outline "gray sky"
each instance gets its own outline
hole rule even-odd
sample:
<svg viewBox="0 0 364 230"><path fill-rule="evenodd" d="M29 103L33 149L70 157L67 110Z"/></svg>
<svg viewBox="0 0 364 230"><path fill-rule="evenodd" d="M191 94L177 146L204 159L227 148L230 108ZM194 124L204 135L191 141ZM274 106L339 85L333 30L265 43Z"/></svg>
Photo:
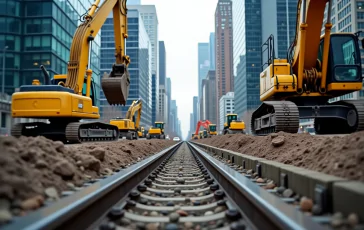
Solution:
<svg viewBox="0 0 364 230"><path fill-rule="evenodd" d="M198 63L197 59L198 55L197 50L198 42L208 42L209 38L210 32L214 32L214 17L217 0L142 0L140 4L147 5L155 5L156 7L159 24L159 40L164 40L167 54L167 77L170 77L172 82L172 99L177 100L178 111L178 115L181 121L181 125L183 138L188 134L190 114L193 108L193 96L198 96L198 80Z"/></svg>

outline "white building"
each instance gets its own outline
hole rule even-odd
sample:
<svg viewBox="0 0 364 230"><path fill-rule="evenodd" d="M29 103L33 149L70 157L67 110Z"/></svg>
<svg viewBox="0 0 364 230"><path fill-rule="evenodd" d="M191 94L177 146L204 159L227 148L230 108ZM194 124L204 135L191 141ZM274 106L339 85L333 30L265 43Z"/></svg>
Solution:
<svg viewBox="0 0 364 230"><path fill-rule="evenodd" d="M152 51L152 76L155 76L155 83L156 81L155 88L155 98L156 118L160 117L159 116L158 111L159 105L159 81L158 64L159 60L158 29L158 19L155 5L127 5L128 10L134 9L138 10L140 14L144 24L151 43Z"/></svg>
<svg viewBox="0 0 364 230"><path fill-rule="evenodd" d="M222 131L224 127L224 123L226 116L226 114L233 113L234 113L234 92L228 92L227 94L222 96L219 101L219 116L220 120L219 131Z"/></svg>

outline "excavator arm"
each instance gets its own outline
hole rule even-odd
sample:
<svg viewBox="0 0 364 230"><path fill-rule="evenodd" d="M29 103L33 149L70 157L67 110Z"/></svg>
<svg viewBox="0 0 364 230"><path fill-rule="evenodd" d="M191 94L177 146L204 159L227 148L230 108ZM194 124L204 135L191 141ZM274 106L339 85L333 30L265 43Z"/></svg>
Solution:
<svg viewBox="0 0 364 230"><path fill-rule="evenodd" d="M110 75L103 76L102 83L102 87L109 104L120 104L125 105L126 101L128 97L130 81L127 67L130 62L129 57L125 55L125 39L128 37L127 32L127 15L126 0L106 0L99 6L100 0L95 0L95 2L88 11L82 18L83 22L78 27L75 32L70 52L70 59L68 63L68 69L65 86L74 90L75 93L82 95L83 84L85 75L90 79L92 72L90 69L90 49L92 42L104 23L111 11L113 12L114 29L115 39L115 52L116 62L113 66ZM87 87L90 85L87 82Z"/></svg>
<svg viewBox="0 0 364 230"><path fill-rule="evenodd" d="M202 126L207 129L208 129L209 124L210 124L212 123L208 120L204 120L206 121L198 121L195 133L195 135L198 135L199 133L200 127Z"/></svg>
<svg viewBox="0 0 364 230"><path fill-rule="evenodd" d="M134 100L131 106L129 108L126 114L126 116L125 118L130 120L133 121L133 118L136 112L137 112L137 117L135 121L135 128L138 129L139 127L140 122L141 118L142 106L142 101L143 100L139 99L135 101Z"/></svg>

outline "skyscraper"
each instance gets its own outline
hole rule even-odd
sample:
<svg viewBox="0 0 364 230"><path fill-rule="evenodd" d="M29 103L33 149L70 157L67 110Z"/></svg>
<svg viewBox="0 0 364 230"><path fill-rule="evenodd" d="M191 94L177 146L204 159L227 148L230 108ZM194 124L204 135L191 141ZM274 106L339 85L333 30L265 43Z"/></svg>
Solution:
<svg viewBox="0 0 364 230"><path fill-rule="evenodd" d="M215 56L215 34L213 31L211 34L210 32L209 43L209 49L210 65L210 70L215 70L216 66L215 68L215 61L216 63Z"/></svg>
<svg viewBox="0 0 364 230"><path fill-rule="evenodd" d="M170 127L171 125L170 115L171 113L171 92L172 94L171 90L172 90L171 80L170 78L166 78L166 84L167 82L166 86L167 96L167 102L168 108L167 106L168 122L168 126L167 131L171 131Z"/></svg>
<svg viewBox="0 0 364 230"><path fill-rule="evenodd" d="M217 4L215 14L216 52L216 95L215 100L217 105L219 104L220 98L228 92L234 91L233 61L233 41L232 8L232 4L231 0L219 0ZM215 106L215 114L219 117L219 107ZM218 126L221 119L217 118Z"/></svg>
<svg viewBox="0 0 364 230"><path fill-rule="evenodd" d="M195 125L194 123L195 126L199 120L199 119L198 110L199 112L198 105L199 107L198 102L198 98L199 97L195 96L193 98L193 109L194 121Z"/></svg>
<svg viewBox="0 0 364 230"><path fill-rule="evenodd" d="M235 112L241 117L249 110L254 110L260 105L259 88L259 75L261 71L261 47L262 43L261 20L261 1L249 1L233 0L233 12L232 10L233 18L233 32L234 48L233 52L234 74L234 90Z"/></svg>
<svg viewBox="0 0 364 230"><path fill-rule="evenodd" d="M3 52L5 48L5 93L12 94L20 85L31 84L33 79L38 79L43 83L43 78L40 69L40 65L44 65L52 78L56 74L67 74L67 63L70 57L70 50L74 33L78 25L80 16L84 14L87 10L94 2L90 0L69 1L66 5L63 1L31 1L9 0L0 1L0 38L1 64L3 59ZM92 42L91 61L91 68L93 72L93 78L98 89L100 88L99 73L99 58L100 37L99 33ZM95 98L99 99L99 89Z"/></svg>
<svg viewBox="0 0 364 230"><path fill-rule="evenodd" d="M151 112L154 113L155 117L158 118L159 98L159 80L158 61L159 57L158 30L158 19L155 5L137 5L128 5L128 10L137 9L141 16L145 26L151 44L152 54L151 58L152 66L152 78L155 78L156 82L152 87L156 87L153 91L155 96L153 94L152 101L153 106L154 110Z"/></svg>
<svg viewBox="0 0 364 230"><path fill-rule="evenodd" d="M204 79L205 78L210 67L209 47L209 43L198 43L198 97L201 97L201 87L202 79Z"/></svg>
<svg viewBox="0 0 364 230"><path fill-rule="evenodd" d="M152 91L151 84L152 86L151 53L151 46L148 35L146 32L145 27L138 10L128 10L128 38L126 41L126 54L130 56L131 62L128 68L130 75L130 86L129 95L126 106L120 106L120 114L112 114L112 116L117 116L124 117L126 112L133 101L140 98L143 102L143 108L141 120L142 125L146 126L151 124L152 117L151 113L152 107ZM112 65L115 61L114 51L115 53L114 42L114 28L112 14L107 18L101 30L101 72L109 72ZM111 108L102 92L101 95L101 105L100 112L105 123L111 118L108 113Z"/></svg>
<svg viewBox="0 0 364 230"><path fill-rule="evenodd" d="M159 71L159 105L158 112L159 116L158 120L161 120L168 124L168 102L166 84L166 51L164 41L159 41L159 67L158 65Z"/></svg>

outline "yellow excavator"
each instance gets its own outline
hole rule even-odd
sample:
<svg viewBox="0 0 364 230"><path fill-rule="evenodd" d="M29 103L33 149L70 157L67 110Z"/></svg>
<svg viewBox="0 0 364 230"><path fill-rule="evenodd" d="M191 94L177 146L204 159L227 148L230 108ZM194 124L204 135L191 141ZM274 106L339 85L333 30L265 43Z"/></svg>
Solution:
<svg viewBox="0 0 364 230"><path fill-rule="evenodd" d="M142 101L141 99L133 101L126 114L125 118L119 118L111 119L109 124L117 126L119 130L119 137L122 138L124 137L129 140L138 139L139 134L138 134L140 127L140 123L142 108ZM137 111L137 115L135 119L135 114Z"/></svg>
<svg viewBox="0 0 364 230"><path fill-rule="evenodd" d="M127 36L127 15L126 0L106 0L99 6L100 0L97 0L81 18L81 23L75 31L70 51L70 58L67 69L67 73L63 75L55 75L51 85L47 71L42 67L45 78L45 84L41 86L38 79L34 80L32 85L22 85L20 90L12 95L12 117L21 118L48 119L49 123L42 122L22 123L15 124L12 128L11 134L17 137L22 136L36 136L41 135L54 140L60 140L66 142L77 143L85 141L117 140L119 135L118 127L107 123L95 122L81 122L81 119L100 119L99 110L96 106L95 87L90 66L90 50L91 44L100 29L111 12L113 13L115 40L115 52L116 62L112 67L110 74L104 74L102 81L102 88L110 105L125 105L129 92L130 79L127 67L131 61L125 54L125 40Z"/></svg>
<svg viewBox="0 0 364 230"><path fill-rule="evenodd" d="M164 122L162 122L156 121L154 127L150 127L150 128L147 135L146 136L147 139L157 138L158 139L165 139L164 128Z"/></svg>
<svg viewBox="0 0 364 230"><path fill-rule="evenodd" d="M295 39L288 50L287 59L276 59L274 49L274 38L272 34L262 47L262 58L266 57L266 62L262 61L262 71L260 75L260 99L264 103L253 112L251 122L251 131L257 135L266 135L270 133L282 131L290 133L297 133L299 128L299 119L305 119L314 118L314 127L317 134L328 134L349 133L364 130L364 100L345 100L330 102L330 99L354 92L362 89L362 78L361 56L359 45L359 33L331 33L331 25L332 1L324 0L299 0L298 3ZM325 7L328 2L327 19L325 26L325 33L321 37L321 28L325 13ZM364 44L362 39L361 44L364 48Z"/></svg>
<svg viewBox="0 0 364 230"><path fill-rule="evenodd" d="M217 135L216 124L209 124L207 130L208 134L208 138L209 136L210 138L215 135Z"/></svg>
<svg viewBox="0 0 364 230"><path fill-rule="evenodd" d="M240 133L245 134L245 124L243 121L239 121L238 119L238 115L236 114L227 114L226 116L226 120L224 124L224 128L223 133L224 135L229 134L236 134Z"/></svg>

